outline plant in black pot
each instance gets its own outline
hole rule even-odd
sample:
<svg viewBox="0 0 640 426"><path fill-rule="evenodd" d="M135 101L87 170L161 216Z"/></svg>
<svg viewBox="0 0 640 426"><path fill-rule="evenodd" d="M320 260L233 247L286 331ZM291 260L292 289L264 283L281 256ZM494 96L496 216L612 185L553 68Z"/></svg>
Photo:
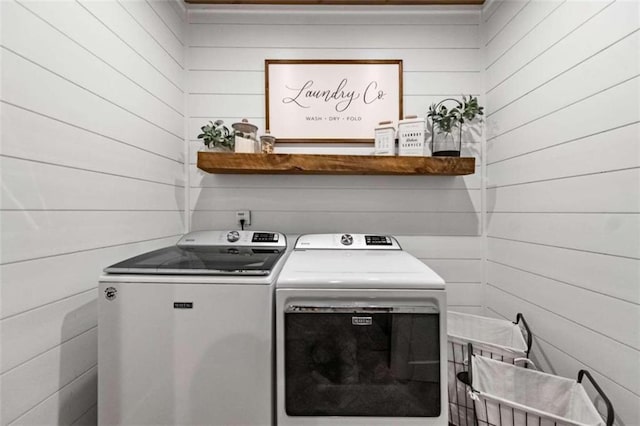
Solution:
<svg viewBox="0 0 640 426"><path fill-rule="evenodd" d="M431 150L433 156L449 156L460 157L463 129L463 124L471 122L484 114L483 107L479 105L477 97L471 96L463 96L462 102L453 98L448 98L430 106L427 113L427 117L431 122Z"/></svg>
<svg viewBox="0 0 640 426"><path fill-rule="evenodd" d="M202 132L197 137L203 140L206 147L211 150L228 151L233 151L234 145L234 134L224 124L223 120L217 120L214 122L209 121L209 123L201 127Z"/></svg>

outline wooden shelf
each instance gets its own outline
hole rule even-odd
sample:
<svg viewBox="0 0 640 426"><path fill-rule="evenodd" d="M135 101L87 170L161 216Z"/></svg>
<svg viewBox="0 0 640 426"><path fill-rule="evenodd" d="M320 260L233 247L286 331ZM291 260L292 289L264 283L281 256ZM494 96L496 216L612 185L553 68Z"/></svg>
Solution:
<svg viewBox="0 0 640 426"><path fill-rule="evenodd" d="M206 172L221 174L291 174L324 175L445 175L452 176L473 174L475 170L475 157L411 157L389 156L333 155L298 154L252 154L205 152L198 152L197 167Z"/></svg>
<svg viewBox="0 0 640 426"><path fill-rule="evenodd" d="M199 4L211 4L215 5L236 4L267 5L359 5L382 5L386 6L401 5L464 5L475 4L480 5L484 3L484 0L185 0L186 3Z"/></svg>

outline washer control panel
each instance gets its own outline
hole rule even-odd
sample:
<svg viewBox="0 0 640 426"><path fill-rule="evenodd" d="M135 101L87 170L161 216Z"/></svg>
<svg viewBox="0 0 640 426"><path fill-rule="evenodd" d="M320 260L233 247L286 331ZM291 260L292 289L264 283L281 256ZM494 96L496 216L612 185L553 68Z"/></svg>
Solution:
<svg viewBox="0 0 640 426"><path fill-rule="evenodd" d="M320 249L372 250L402 250L396 239L392 236L388 235L374 234L354 234L345 233L341 234L309 234L300 236L297 240L295 250Z"/></svg>
<svg viewBox="0 0 640 426"><path fill-rule="evenodd" d="M183 247L216 246L253 246L286 247L286 238L283 233L263 231L231 230L229 231L196 231L185 235L176 245Z"/></svg>
<svg viewBox="0 0 640 426"><path fill-rule="evenodd" d="M263 232L254 232L252 238L252 242L262 242L275 243L279 241L279 234L275 233Z"/></svg>

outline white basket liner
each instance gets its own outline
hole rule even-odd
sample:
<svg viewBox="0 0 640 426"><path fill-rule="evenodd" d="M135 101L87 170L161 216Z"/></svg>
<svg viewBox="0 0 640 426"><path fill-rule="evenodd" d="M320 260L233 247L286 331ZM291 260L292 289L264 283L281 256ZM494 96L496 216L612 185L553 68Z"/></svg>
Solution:
<svg viewBox="0 0 640 426"><path fill-rule="evenodd" d="M513 358L526 357L527 345L523 337L519 326L510 321L449 311L447 314L447 326L448 340L452 342L461 344L472 343L474 348L474 352L484 351L488 351L495 354L502 354L511 356Z"/></svg>
<svg viewBox="0 0 640 426"><path fill-rule="evenodd" d="M456 426L470 426L474 425L473 401L468 397L466 385L456 379L456 374L461 371L465 371L467 359L467 343L473 343L474 353L480 354L512 364L516 358L526 358L527 346L519 326L507 320L498 319L449 311L447 315L448 349L448 372L449 422Z"/></svg>
<svg viewBox="0 0 640 426"><path fill-rule="evenodd" d="M580 426L605 426L604 422L592 403L582 385L574 380L511 365L480 356L472 356L472 386L480 400L486 399L489 406L494 401L536 415L544 419L549 419L563 425ZM484 417L484 410L479 410L478 415Z"/></svg>

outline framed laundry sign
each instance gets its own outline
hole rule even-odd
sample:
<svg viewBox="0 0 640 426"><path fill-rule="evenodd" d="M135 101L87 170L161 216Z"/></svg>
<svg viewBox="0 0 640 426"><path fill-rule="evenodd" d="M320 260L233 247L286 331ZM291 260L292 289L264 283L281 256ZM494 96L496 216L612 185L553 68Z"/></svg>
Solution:
<svg viewBox="0 0 640 426"><path fill-rule="evenodd" d="M306 143L335 142L374 142L374 128L382 121L402 119L402 60L266 60L265 66L266 128L281 142L301 142Z"/></svg>

